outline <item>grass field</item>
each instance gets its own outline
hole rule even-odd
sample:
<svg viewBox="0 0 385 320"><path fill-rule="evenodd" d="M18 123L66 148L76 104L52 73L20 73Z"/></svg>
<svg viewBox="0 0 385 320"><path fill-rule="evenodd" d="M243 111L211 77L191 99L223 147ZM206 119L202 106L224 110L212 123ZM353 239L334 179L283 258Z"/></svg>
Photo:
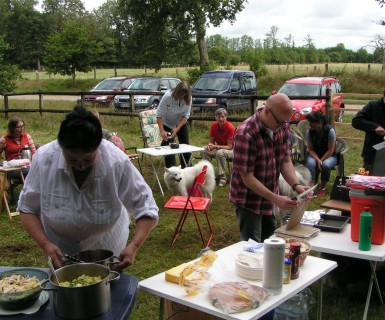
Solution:
<svg viewBox="0 0 385 320"><path fill-rule="evenodd" d="M148 277L195 258L201 250L201 246L193 219L188 219L181 237L177 241L174 247L170 248L170 240L179 215L171 211L163 209L164 203L170 195L168 191L163 198L156 186L149 162L143 161L144 177L152 187L156 201L160 209L160 221L138 254L134 265L124 271L134 275L140 280ZM3 208L0 218L0 228L1 232L0 243L0 257L3 265L12 266L24 266L47 267L46 259L42 252L23 230L20 223L20 218L16 217L11 220L7 217ZM228 185L223 188L216 188L213 201L209 209L210 218L214 229L214 238L212 244L212 249L217 250L233 243L239 241L239 233L232 204L227 201ZM354 300L348 295L348 291L344 294L340 294L334 290L326 287L324 292L323 319L361 319L365 301L364 297ZM30 133L37 143L46 143L56 138L60 122L63 118L63 114L57 113L45 113L41 116L37 113L18 113L26 122L26 131ZM109 116L101 114L102 125L112 131L118 132L124 141L126 146L142 146L138 119L125 116ZM158 315L159 300L154 296L143 292L139 292L136 306L130 318L134 320L157 319ZM191 145L203 145L207 143L209 126L212 121L196 121L190 131ZM350 149L346 156L346 175L354 173L361 164L360 154L363 142L350 142ZM340 125L336 128L338 136L346 136L363 137L362 133L352 129L349 124L352 116L348 114L345 118L346 125ZM368 319L380 320L385 318L385 309L379 305L374 292ZM53 108L71 109L74 103L44 101L44 107L48 109ZM35 108L36 101L20 101L16 104L21 109L33 106ZM308 209L318 209L320 204L327 198L313 200ZM5 133L7 124L4 118L0 123L0 131ZM315 307L311 312L310 319L315 319ZM316 288L312 286L313 294L317 293ZM130 226L132 234L136 226ZM330 193L331 183L326 190ZM333 171L333 181L335 175Z"/></svg>

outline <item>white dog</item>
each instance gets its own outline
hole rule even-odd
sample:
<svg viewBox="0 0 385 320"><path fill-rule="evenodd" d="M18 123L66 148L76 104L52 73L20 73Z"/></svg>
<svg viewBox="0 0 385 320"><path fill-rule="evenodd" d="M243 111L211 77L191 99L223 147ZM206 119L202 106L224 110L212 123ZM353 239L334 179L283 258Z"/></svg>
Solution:
<svg viewBox="0 0 385 320"><path fill-rule="evenodd" d="M201 172L204 166L207 166L206 176L206 180L204 184L199 186L199 188L205 198L206 197L212 199L212 194L216 184L215 179L215 174L213 166L209 161L203 160L191 167L187 167L183 169L179 166L169 167L171 168L165 168L164 176L164 180L166 184L168 189L175 195L179 195L188 196L188 189L192 187L195 177L199 172Z"/></svg>

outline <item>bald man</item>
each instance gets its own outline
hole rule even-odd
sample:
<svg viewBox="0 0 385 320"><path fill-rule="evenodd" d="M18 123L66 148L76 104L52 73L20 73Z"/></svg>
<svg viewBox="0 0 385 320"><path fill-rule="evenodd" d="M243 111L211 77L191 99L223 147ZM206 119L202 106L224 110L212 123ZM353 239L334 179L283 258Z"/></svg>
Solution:
<svg viewBox="0 0 385 320"><path fill-rule="evenodd" d="M286 196L280 196L278 190L278 182L280 173L298 195L310 187L300 185L297 179L290 155L290 126L288 122L292 114L292 103L286 95L278 93L268 98L264 108L260 109L253 115L244 121L236 130L233 140L233 162L230 186L229 199L235 206L235 211L240 231L240 239L246 241L250 238L258 242L262 242L273 234L276 227L276 221L273 211L273 204L284 210L296 207L298 202Z"/></svg>

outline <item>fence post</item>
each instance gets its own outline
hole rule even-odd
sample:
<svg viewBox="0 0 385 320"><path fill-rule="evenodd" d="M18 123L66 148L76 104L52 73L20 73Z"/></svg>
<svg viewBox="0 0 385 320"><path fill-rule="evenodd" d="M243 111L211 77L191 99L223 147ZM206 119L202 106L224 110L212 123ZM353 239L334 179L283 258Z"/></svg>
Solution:
<svg viewBox="0 0 385 320"><path fill-rule="evenodd" d="M334 129L334 113L333 108L331 102L331 90L332 89L328 88L326 90L326 115L327 121Z"/></svg>
<svg viewBox="0 0 385 320"><path fill-rule="evenodd" d="M41 117L42 117L43 103L43 97L41 92L39 92L39 112Z"/></svg>
<svg viewBox="0 0 385 320"><path fill-rule="evenodd" d="M9 97L8 95L4 95L4 101L5 115L5 119L8 119L9 102Z"/></svg>

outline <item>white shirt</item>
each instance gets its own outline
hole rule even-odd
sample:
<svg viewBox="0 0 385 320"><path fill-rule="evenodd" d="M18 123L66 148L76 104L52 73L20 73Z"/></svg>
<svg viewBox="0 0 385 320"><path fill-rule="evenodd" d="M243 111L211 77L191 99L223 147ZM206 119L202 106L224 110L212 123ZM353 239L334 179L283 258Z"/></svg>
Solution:
<svg viewBox="0 0 385 320"><path fill-rule="evenodd" d="M90 173L79 190L71 170L67 165L57 140L39 148L36 153L29 172L19 198L18 209L23 212L37 214L40 218L48 238L60 248L63 253L73 254L87 249L106 249L114 252L117 257L127 244L129 233L129 214L136 220L144 216L148 216L158 221L158 208L153 197L151 190L139 172L130 161L127 155L111 143L103 139L98 150L96 161Z"/></svg>

